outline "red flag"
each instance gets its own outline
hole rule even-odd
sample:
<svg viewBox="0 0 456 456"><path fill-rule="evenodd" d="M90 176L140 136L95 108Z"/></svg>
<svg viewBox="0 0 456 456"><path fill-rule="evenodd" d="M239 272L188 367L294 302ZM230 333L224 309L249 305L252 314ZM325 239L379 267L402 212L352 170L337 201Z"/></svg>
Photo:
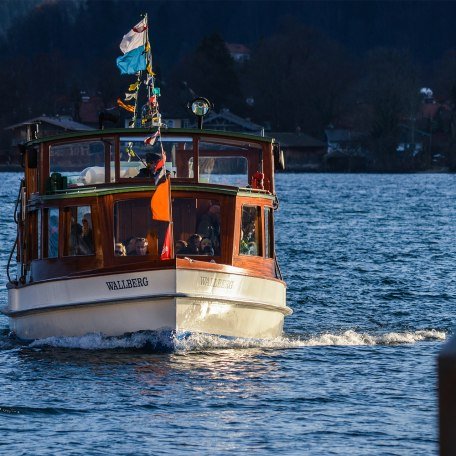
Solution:
<svg viewBox="0 0 456 456"><path fill-rule="evenodd" d="M165 237L161 254L161 260L171 259L171 226L169 223L166 233Z"/></svg>

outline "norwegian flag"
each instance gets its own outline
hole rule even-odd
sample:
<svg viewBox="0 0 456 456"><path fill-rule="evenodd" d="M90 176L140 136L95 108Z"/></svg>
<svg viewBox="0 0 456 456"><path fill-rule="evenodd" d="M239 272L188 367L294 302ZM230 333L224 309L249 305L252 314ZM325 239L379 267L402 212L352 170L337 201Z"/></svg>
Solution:
<svg viewBox="0 0 456 456"><path fill-rule="evenodd" d="M166 170L165 165L166 161L166 157L163 151L162 152L162 156L155 166L153 173L153 176L155 181L155 185L157 186L161 183L163 182L164 178L166 178Z"/></svg>
<svg viewBox="0 0 456 456"><path fill-rule="evenodd" d="M151 146L155 144L156 140L160 133L160 132L158 129L154 134L146 138L145 137L144 144L149 145Z"/></svg>

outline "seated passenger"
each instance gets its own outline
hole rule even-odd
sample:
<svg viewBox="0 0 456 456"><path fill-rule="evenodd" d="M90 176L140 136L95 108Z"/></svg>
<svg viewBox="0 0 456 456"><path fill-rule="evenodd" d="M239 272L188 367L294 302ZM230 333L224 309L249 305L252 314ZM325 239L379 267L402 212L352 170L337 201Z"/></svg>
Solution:
<svg viewBox="0 0 456 456"><path fill-rule="evenodd" d="M206 245L202 250L202 254L205 255L214 256L214 250L210 245Z"/></svg>
<svg viewBox="0 0 456 456"><path fill-rule="evenodd" d="M197 228L197 231L202 237L210 239L215 250L219 249L220 243L220 206L216 204L212 204L206 213L202 216Z"/></svg>
<svg viewBox="0 0 456 456"><path fill-rule="evenodd" d="M181 250L186 249L188 245L186 241L182 240L177 240L175 244L175 253L177 254L181 252Z"/></svg>
<svg viewBox="0 0 456 456"><path fill-rule="evenodd" d="M135 176L137 177L144 178L150 178L154 176L155 168L157 164L161 159L161 155L156 153L155 153L150 152L146 154L145 159L146 163L146 167L140 169L139 173Z"/></svg>
<svg viewBox="0 0 456 456"><path fill-rule="evenodd" d="M130 237L132 238L128 238L125 243L126 248L126 252L127 256L135 254L135 248L136 238L134 237Z"/></svg>
<svg viewBox="0 0 456 456"><path fill-rule="evenodd" d="M135 243L135 255L139 256L143 256L147 255L148 243L148 241L144 238L137 237Z"/></svg>
<svg viewBox="0 0 456 456"><path fill-rule="evenodd" d="M180 250L179 254L188 254L195 255L200 254L200 243L202 239L200 235L195 233L195 234L191 235L188 240L187 243L188 243L187 247L181 250Z"/></svg>
<svg viewBox="0 0 456 456"><path fill-rule="evenodd" d="M214 256L215 253L214 250L211 240L208 238L203 238L200 244L200 250L201 254L206 255Z"/></svg>
<svg viewBox="0 0 456 456"><path fill-rule="evenodd" d="M83 254L90 254L94 253L93 242L91 214L87 213L83 216L82 223L82 227L80 248Z"/></svg>
<svg viewBox="0 0 456 456"><path fill-rule="evenodd" d="M72 216L72 222L70 231L69 248L69 256L73 256L82 255L83 253L80 247L81 242L82 228L80 224L75 221Z"/></svg>
<svg viewBox="0 0 456 456"><path fill-rule="evenodd" d="M116 256L126 256L126 249L122 242L115 244L115 252L114 252Z"/></svg>

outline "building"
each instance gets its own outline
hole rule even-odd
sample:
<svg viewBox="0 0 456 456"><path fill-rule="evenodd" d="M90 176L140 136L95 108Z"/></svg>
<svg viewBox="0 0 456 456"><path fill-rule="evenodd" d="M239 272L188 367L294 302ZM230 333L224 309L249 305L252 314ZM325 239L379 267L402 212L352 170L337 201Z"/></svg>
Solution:
<svg viewBox="0 0 456 456"><path fill-rule="evenodd" d="M17 145L39 137L59 135L66 132L77 131L94 130L94 128L74 121L68 116L52 117L43 115L6 127L5 130L9 130L12 134L11 147L0 152L0 163L4 165L15 165L19 163L19 153Z"/></svg>
<svg viewBox="0 0 456 456"><path fill-rule="evenodd" d="M222 109L220 112L210 111L206 117L204 117L204 122L203 124L204 128L216 130L241 132L264 136L264 127L251 121L250 119L241 117L233 113L228 109ZM191 128L196 128L197 124L195 121L191 126Z"/></svg>
<svg viewBox="0 0 456 456"><path fill-rule="evenodd" d="M11 130L13 135L12 142L12 146L37 138L56 135L72 131L85 131L94 130L95 128L73 121L69 116L58 116L54 117L42 115L5 128L5 130Z"/></svg>
<svg viewBox="0 0 456 456"><path fill-rule="evenodd" d="M292 133L288 132L272 132L267 135L274 138L279 142L285 158L285 170L293 172L301 172L324 171L324 159L326 152L326 144L319 140L301 132Z"/></svg>
<svg viewBox="0 0 456 456"><path fill-rule="evenodd" d="M242 44L232 43L226 43L226 47L227 49L234 61L241 63L250 59L250 49L246 47L246 46Z"/></svg>

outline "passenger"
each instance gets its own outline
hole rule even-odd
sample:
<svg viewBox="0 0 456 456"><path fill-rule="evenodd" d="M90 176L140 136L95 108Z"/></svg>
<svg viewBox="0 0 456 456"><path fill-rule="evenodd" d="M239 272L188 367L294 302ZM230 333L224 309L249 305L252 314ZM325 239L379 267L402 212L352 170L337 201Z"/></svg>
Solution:
<svg viewBox="0 0 456 456"><path fill-rule="evenodd" d="M212 248L212 242L208 237L207 239L206 237L202 239L200 243L200 250L203 251L204 251L205 248L208 247Z"/></svg>
<svg viewBox="0 0 456 456"><path fill-rule="evenodd" d="M202 250L202 254L205 255L214 256L214 250L210 245L206 245Z"/></svg>
<svg viewBox="0 0 456 456"><path fill-rule="evenodd" d="M140 170L136 177L141 178L145 178L145 177L149 178L154 176L155 168L157 164L161 159L162 158L160 154L150 152L146 154L145 159L146 163L146 167L140 169Z"/></svg>
<svg viewBox="0 0 456 456"><path fill-rule="evenodd" d="M83 254L91 254L94 252L93 245L93 238L92 227L91 214L87 212L83 217L82 222L81 243L80 247Z"/></svg>
<svg viewBox="0 0 456 456"><path fill-rule="evenodd" d="M244 232L241 228L240 243L240 254L248 254L249 249L247 240L246 239L244 233Z"/></svg>
<svg viewBox="0 0 456 456"><path fill-rule="evenodd" d="M126 249L122 242L120 242L115 244L115 252L114 252L116 256L126 256Z"/></svg>
<svg viewBox="0 0 456 456"><path fill-rule="evenodd" d="M147 255L148 243L148 241L144 238L137 237L135 243L135 255L139 256L143 256Z"/></svg>
<svg viewBox="0 0 456 456"><path fill-rule="evenodd" d="M256 243L254 242L249 242L248 247L248 255L258 256L258 247Z"/></svg>
<svg viewBox="0 0 456 456"><path fill-rule="evenodd" d="M72 222L70 231L69 248L69 256L75 256L84 254L81 248L81 243L82 229L81 225L74 220L74 217L72 217Z"/></svg>
<svg viewBox="0 0 456 456"><path fill-rule="evenodd" d="M176 254L180 253L183 249L187 248L188 246L187 242L183 240L177 240L175 244L175 252Z"/></svg>
<svg viewBox="0 0 456 456"><path fill-rule="evenodd" d="M127 240L125 243L126 249L126 253L128 256L131 255L135 255L135 248L136 238L134 237L132 237L128 239Z"/></svg>
<svg viewBox="0 0 456 456"><path fill-rule="evenodd" d="M197 228L197 232L204 238L210 239L215 250L219 249L220 243L220 206L217 204L213 204L206 213L202 216Z"/></svg>
<svg viewBox="0 0 456 456"><path fill-rule="evenodd" d="M202 239L200 235L195 233L195 234L191 235L188 240L187 242L188 244L186 248L183 249L178 253L183 254L188 254L195 255L200 254L200 244Z"/></svg>

